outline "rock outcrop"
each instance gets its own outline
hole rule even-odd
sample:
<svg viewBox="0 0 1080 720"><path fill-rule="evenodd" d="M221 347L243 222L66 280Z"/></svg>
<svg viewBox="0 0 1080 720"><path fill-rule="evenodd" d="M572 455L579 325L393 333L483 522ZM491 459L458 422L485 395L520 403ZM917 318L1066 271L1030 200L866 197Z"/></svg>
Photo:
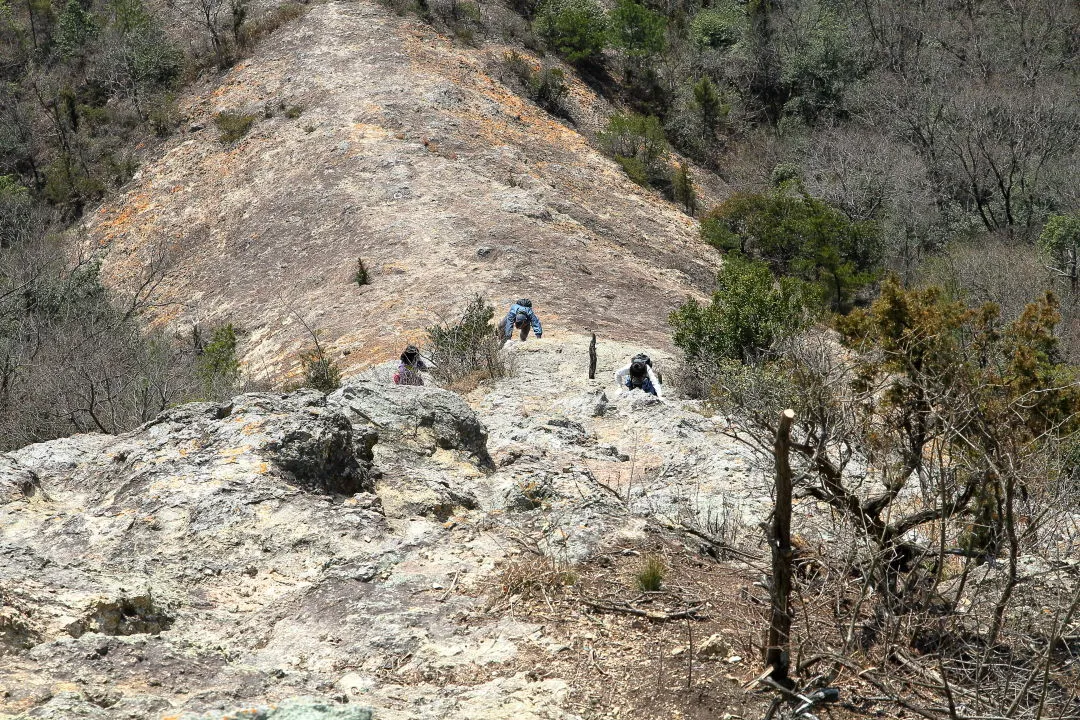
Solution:
<svg viewBox="0 0 1080 720"><path fill-rule="evenodd" d="M461 397L437 388L400 388L361 379L328 396L311 391L237 396L231 403L178 406L125 436L81 435L23 448L0 459L0 717L145 719L270 705L285 697L314 696L340 714L342 707L373 707L376 718L568 718L572 679L539 675L524 650L544 646L544 628L486 609L499 566L518 553L522 538L566 561L587 559L613 542L641 537L644 515L669 524L699 509L686 501L703 487L720 488L750 516L760 493L741 458L719 454L711 421L670 403L648 404L639 395L611 390L603 417L592 415L605 381L584 379L584 337L571 344L533 343L507 346L517 365L516 376ZM600 365L614 367L631 348L603 345Z"/></svg>

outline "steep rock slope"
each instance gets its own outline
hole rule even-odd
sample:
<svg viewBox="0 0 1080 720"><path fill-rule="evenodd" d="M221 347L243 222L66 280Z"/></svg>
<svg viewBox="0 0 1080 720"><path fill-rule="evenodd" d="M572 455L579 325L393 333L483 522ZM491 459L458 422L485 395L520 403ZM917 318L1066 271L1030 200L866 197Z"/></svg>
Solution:
<svg viewBox="0 0 1080 720"><path fill-rule="evenodd" d="M691 291L708 289L718 259L697 240L696 223L656 196L632 184L615 164L595 151L580 134L514 94L489 73L507 48L462 48L412 19L398 17L371 1L315 4L305 16L277 32L250 58L231 70L209 95L190 95L181 103L190 123L160 158L147 164L124 194L99 209L86 224L90 245L107 249L107 273L119 284L137 275L154 248L167 245L176 263L162 288L163 318L179 322L232 320L250 332L245 355L252 370L272 375L293 361L305 334L292 317L292 310L320 328L334 350L364 350L345 359L360 364L395 354L403 339L462 307L472 293L480 293L498 306L522 295L532 296L546 322L579 331L597 329L606 336L667 344L666 315ZM212 116L223 109L250 112L259 118L249 133L233 145L222 146ZM361 289L352 281L358 257L371 269L374 283ZM583 85L572 88L582 106L596 101ZM303 108L300 117L288 118L290 107Z"/></svg>
<svg viewBox="0 0 1080 720"><path fill-rule="evenodd" d="M585 379L585 337L510 346L518 374L468 398L473 410L458 396L436 388L393 388L380 368L328 397L312 392L243 395L224 405L198 404L171 409L153 422L124 436L81 435L0 454L0 719L21 712L32 718L152 718L245 705L264 705L300 695L373 707L377 718L579 718L570 701L582 684L545 668L552 657L613 658L625 653L599 640L587 651L518 616L500 598L500 570L529 543L564 561L578 563L621 544L645 542L646 528L712 512L726 502L751 521L765 516L769 492L742 454L716 433L722 422L610 385L608 372L635 348L612 343L601 345L602 380ZM722 664L696 671L706 684L731 672ZM597 674L615 697L598 701L609 708L623 689Z"/></svg>

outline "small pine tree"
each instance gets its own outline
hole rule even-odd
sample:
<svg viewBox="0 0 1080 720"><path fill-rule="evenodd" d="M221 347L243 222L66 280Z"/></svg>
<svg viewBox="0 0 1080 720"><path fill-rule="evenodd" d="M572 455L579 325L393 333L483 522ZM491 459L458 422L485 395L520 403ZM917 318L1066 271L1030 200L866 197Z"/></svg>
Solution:
<svg viewBox="0 0 1080 720"><path fill-rule="evenodd" d="M718 126L726 113L719 91L710 78L706 76L693 85L692 91L694 100L693 104L700 122L703 140L714 135Z"/></svg>
<svg viewBox="0 0 1080 720"><path fill-rule="evenodd" d="M237 336L235 328L231 323L215 328L211 336L210 342L203 346L197 364L197 373L202 387L203 395L206 400L224 399L231 395L240 378L240 366L236 356Z"/></svg>
<svg viewBox="0 0 1080 720"><path fill-rule="evenodd" d="M303 386L312 388L328 394L341 387L341 375L340 368L323 351L320 346L315 349L304 353L301 357L304 368L304 379Z"/></svg>
<svg viewBox="0 0 1080 720"><path fill-rule="evenodd" d="M676 201L682 204L687 214L692 217L696 215L697 203L697 197L692 178L690 174L688 166L685 162L681 162L673 177L673 190Z"/></svg>
<svg viewBox="0 0 1080 720"><path fill-rule="evenodd" d="M370 280L369 273L362 258L357 259L356 271L354 277L354 281L361 287L370 284Z"/></svg>

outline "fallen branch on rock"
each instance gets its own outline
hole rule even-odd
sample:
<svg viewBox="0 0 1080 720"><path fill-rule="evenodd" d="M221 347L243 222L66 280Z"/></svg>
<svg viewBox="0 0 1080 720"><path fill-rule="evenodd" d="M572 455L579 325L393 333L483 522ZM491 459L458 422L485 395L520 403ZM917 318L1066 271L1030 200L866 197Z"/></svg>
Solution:
<svg viewBox="0 0 1080 720"><path fill-rule="evenodd" d="M704 620L708 617L697 612L706 604L704 603L688 606L684 609L667 612L652 610L646 610L632 606L628 603L603 602L586 598L579 598L580 602L588 607L602 612L619 613L641 617L660 622L684 619Z"/></svg>

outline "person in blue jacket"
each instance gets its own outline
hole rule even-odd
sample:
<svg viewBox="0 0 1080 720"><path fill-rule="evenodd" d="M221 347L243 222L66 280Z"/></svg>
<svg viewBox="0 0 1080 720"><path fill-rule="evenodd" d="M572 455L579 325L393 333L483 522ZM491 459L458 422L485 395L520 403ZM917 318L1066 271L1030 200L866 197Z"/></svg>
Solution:
<svg viewBox="0 0 1080 720"><path fill-rule="evenodd" d="M531 299L523 298L512 304L504 322L504 342L510 339L516 327L520 332L520 340L525 341L531 328L538 340L542 337L542 328L540 320L533 311Z"/></svg>

